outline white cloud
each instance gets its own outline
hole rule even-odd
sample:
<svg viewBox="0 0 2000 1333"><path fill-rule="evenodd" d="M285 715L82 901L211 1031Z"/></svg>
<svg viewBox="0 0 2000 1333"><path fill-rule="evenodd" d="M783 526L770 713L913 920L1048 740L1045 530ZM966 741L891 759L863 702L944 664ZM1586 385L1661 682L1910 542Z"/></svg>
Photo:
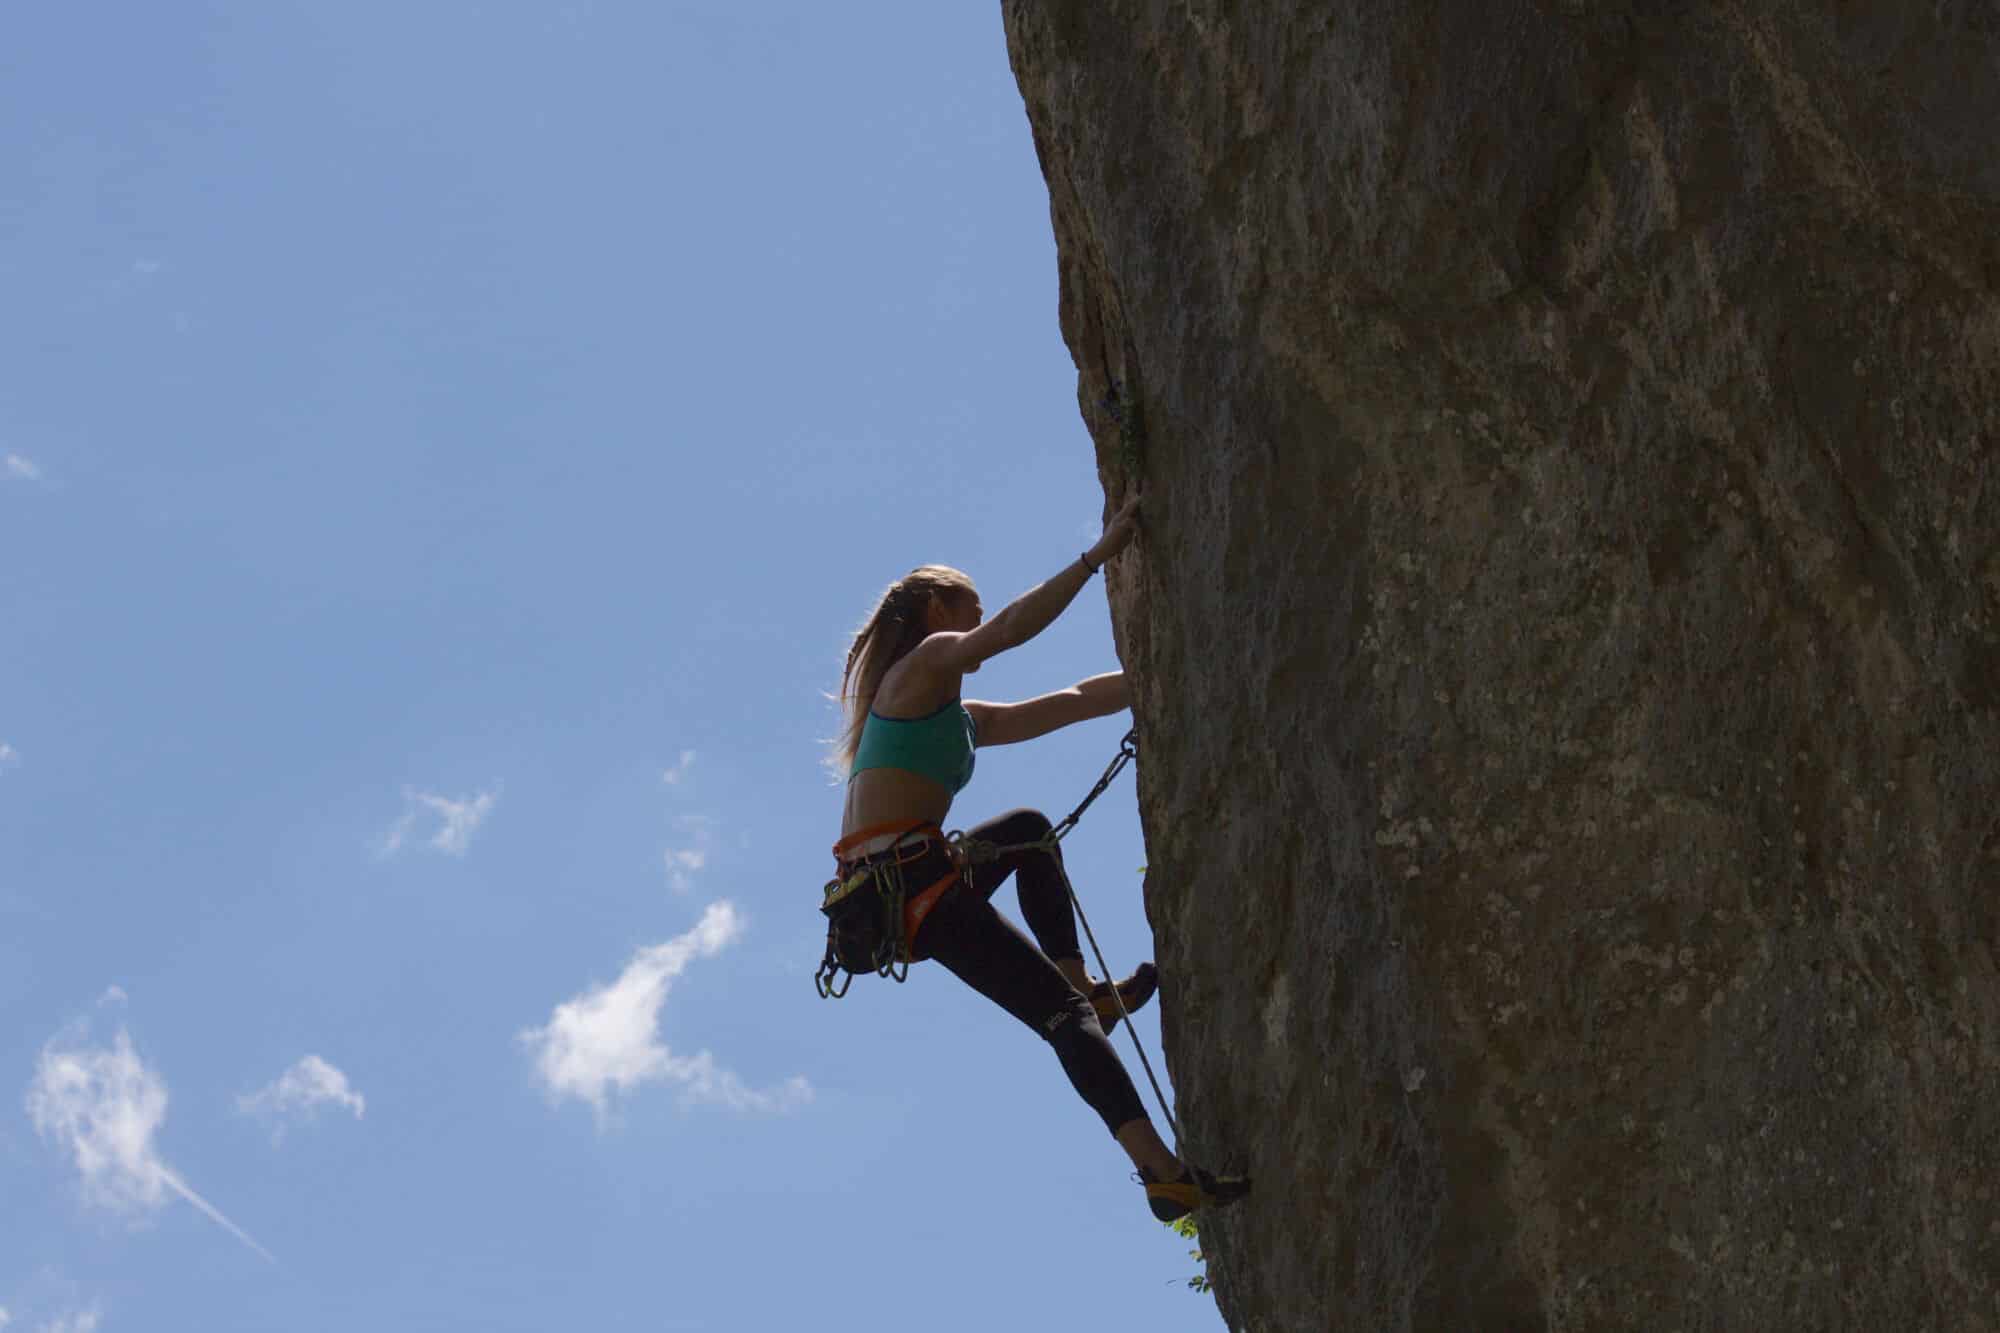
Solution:
<svg viewBox="0 0 2000 1333"><path fill-rule="evenodd" d="M664 783L670 786L679 785L688 775L697 756L693 749L685 749L680 752L679 759L675 766L666 770L662 776Z"/></svg>
<svg viewBox="0 0 2000 1333"><path fill-rule="evenodd" d="M714 1104L740 1110L783 1111L812 1100L812 1088L799 1076L768 1092L749 1088L735 1074L719 1067L706 1049L690 1057L675 1056L659 1039L659 1022L664 1003L675 979L698 957L715 957L742 933L742 919L729 901L711 903L696 926L684 934L638 951L615 982L592 989L556 1007L547 1025L522 1032L521 1039L534 1053L537 1073L554 1100L572 1097L590 1104L603 1122L614 1094L627 1093L648 1082L663 1081L681 1084L683 1104Z"/></svg>
<svg viewBox="0 0 2000 1333"><path fill-rule="evenodd" d="M5 1307L0 1307L0 1329L4 1329L8 1324L12 1322L12 1317Z"/></svg>
<svg viewBox="0 0 2000 1333"><path fill-rule="evenodd" d="M81 1175L85 1202L140 1219L164 1206L170 1194L181 1197L268 1260L272 1256L184 1182L159 1156L152 1140L165 1118L168 1096L163 1079L140 1060L125 1029L108 1048L86 1046L87 1029L80 1023L43 1047L25 1106L39 1133L73 1159Z"/></svg>
<svg viewBox="0 0 2000 1333"><path fill-rule="evenodd" d="M10 744L0 741L0 771L19 762L19 752Z"/></svg>
<svg viewBox="0 0 2000 1333"><path fill-rule="evenodd" d="M40 481L43 475L41 468L31 460L21 455L9 451L0 462L0 469L9 480Z"/></svg>
<svg viewBox="0 0 2000 1333"><path fill-rule="evenodd" d="M351 1087L344 1073L317 1055L308 1054L269 1085L255 1093L238 1097L238 1110L243 1113L267 1118L273 1122L274 1139L281 1139L289 1121L295 1123L309 1123L323 1104L351 1111L357 1120L363 1118L366 1100Z"/></svg>
<svg viewBox="0 0 2000 1333"><path fill-rule="evenodd" d="M109 986L98 1002L99 1007L127 1004L129 998L124 990L116 984Z"/></svg>
<svg viewBox="0 0 2000 1333"><path fill-rule="evenodd" d="M472 838L493 808L498 796L498 791L481 792L474 797L457 800L407 787L404 791L406 810L382 841L380 851L384 858L399 852L426 811L438 819L437 827L426 843L433 849L455 857L462 857L468 849Z"/></svg>

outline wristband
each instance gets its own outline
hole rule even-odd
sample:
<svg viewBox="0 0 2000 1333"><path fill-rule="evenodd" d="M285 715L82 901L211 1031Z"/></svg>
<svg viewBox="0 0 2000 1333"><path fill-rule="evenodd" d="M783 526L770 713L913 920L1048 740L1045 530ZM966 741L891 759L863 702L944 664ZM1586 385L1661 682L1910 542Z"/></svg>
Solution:
<svg viewBox="0 0 2000 1333"><path fill-rule="evenodd" d="M1086 552L1079 555L1079 561L1086 570L1086 580L1093 575L1098 572L1099 566L1094 566L1089 562Z"/></svg>

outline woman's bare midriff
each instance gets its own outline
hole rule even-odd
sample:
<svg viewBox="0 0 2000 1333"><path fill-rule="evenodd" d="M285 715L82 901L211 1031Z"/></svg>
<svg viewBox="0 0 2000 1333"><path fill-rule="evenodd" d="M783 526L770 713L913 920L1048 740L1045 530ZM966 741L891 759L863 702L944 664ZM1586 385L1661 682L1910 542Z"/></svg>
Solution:
<svg viewBox="0 0 2000 1333"><path fill-rule="evenodd" d="M952 804L951 794L940 784L907 770L892 768L874 768L855 775L848 784L842 823L842 836L876 825L942 824ZM849 851L847 855L862 855L888 847L896 840L897 834L888 832Z"/></svg>
<svg viewBox="0 0 2000 1333"><path fill-rule="evenodd" d="M843 839L855 831L878 825L942 824L951 807L953 794L939 783L909 770L894 768L871 768L853 776L848 783L841 828ZM915 663L907 659L894 665L885 676L874 699L874 710L888 718L914 718L926 716L958 697L958 674L945 678L927 677L914 671ZM849 851L848 855L862 855L887 848L897 840L898 834L889 833L870 840Z"/></svg>

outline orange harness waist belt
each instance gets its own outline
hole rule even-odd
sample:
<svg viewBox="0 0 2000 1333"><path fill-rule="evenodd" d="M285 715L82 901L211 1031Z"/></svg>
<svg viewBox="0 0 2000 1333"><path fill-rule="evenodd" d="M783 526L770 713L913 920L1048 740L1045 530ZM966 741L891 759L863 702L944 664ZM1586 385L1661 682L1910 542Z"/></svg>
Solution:
<svg viewBox="0 0 2000 1333"><path fill-rule="evenodd" d="M839 865L839 889L829 893L826 907L873 879L880 864L890 859L899 868L932 856L934 847L940 849L951 867L943 874L915 892L905 892L902 908L902 942L900 962L918 960L917 940L923 923L945 893L958 879L962 869L940 825L924 823L912 824L894 823L864 827L841 838L831 849ZM892 832L901 835L890 846L859 857L849 856L853 848Z"/></svg>

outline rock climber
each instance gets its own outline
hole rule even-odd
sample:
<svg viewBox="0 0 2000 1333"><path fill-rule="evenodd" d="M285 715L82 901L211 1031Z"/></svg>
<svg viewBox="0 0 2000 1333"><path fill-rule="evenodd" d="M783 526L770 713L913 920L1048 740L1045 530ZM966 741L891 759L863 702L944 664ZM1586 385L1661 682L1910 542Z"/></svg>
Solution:
<svg viewBox="0 0 2000 1333"><path fill-rule="evenodd" d="M834 849L842 882L865 883L869 873L893 869L912 892L901 921L907 959L932 959L1047 1040L1076 1091L1100 1117L1134 1164L1155 1216L1170 1222L1199 1207L1232 1201L1248 1191L1248 1180L1216 1175L1179 1159L1159 1137L1106 1034L1119 1019L1153 998L1158 972L1147 962L1121 983L1093 982L1083 963L1061 851L1053 845L1006 852L992 861L960 865L941 828L955 797L973 776L975 747L1017 743L1129 706L1123 672L1093 676L1068 689L1009 704L961 700L962 677L990 658L1028 642L1055 620L1096 572L1131 542L1139 513L1136 496L1119 508L1091 549L987 620L972 579L950 566L924 565L890 585L849 647L838 696L845 722L831 760L847 777L841 837ZM1044 813L1023 808L973 826L965 836L999 847L1042 839L1052 830ZM991 905L991 896L1011 874L1032 940Z"/></svg>

